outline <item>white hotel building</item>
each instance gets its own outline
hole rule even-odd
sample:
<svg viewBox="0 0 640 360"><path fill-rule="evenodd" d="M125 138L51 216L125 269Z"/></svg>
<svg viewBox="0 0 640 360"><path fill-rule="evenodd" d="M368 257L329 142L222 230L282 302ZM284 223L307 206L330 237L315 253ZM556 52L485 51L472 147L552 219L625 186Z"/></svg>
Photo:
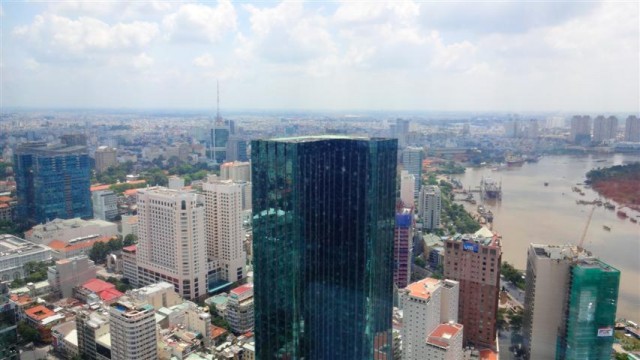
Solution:
<svg viewBox="0 0 640 360"><path fill-rule="evenodd" d="M207 254L204 219L204 204L198 200L198 194L158 187L137 190L138 218L138 241L136 255L136 260L138 268L138 285L143 286L161 281L165 281L174 285L176 292L187 299L194 299L207 294Z"/></svg>
<svg viewBox="0 0 640 360"><path fill-rule="evenodd" d="M219 180L212 178L202 185L206 207L205 215L206 233L206 250L207 256L213 268L209 270L209 275L230 282L234 282L245 277L246 254L243 247L245 236L243 226L242 185L235 183L231 180Z"/></svg>

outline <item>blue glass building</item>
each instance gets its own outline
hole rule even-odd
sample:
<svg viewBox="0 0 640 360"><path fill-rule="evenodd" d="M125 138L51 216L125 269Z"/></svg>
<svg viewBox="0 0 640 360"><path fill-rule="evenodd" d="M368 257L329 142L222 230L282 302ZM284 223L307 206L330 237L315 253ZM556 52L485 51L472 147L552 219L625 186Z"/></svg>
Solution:
<svg viewBox="0 0 640 360"><path fill-rule="evenodd" d="M18 220L28 220L35 223L42 223L56 218L67 219L76 217L87 218L93 218L90 188L90 182L91 172L89 158L86 147L78 145L47 145L42 142L32 142L20 145L14 153L14 169L17 187L18 207Z"/></svg>
<svg viewBox="0 0 640 360"><path fill-rule="evenodd" d="M253 236L256 358L260 360L272 359L337 360L390 360L392 355L393 243L395 216L396 168L397 140L357 138L342 136L317 136L253 141L251 145L253 184Z"/></svg>

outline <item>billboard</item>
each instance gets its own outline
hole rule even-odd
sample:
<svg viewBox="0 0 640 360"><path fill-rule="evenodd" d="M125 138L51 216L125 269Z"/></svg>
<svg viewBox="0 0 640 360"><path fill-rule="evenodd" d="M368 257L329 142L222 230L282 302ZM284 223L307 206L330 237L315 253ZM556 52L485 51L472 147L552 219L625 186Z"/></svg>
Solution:
<svg viewBox="0 0 640 360"><path fill-rule="evenodd" d="M613 336L613 331L614 331L612 327L607 327L605 328L599 328L597 334L598 337L608 337Z"/></svg>
<svg viewBox="0 0 640 360"><path fill-rule="evenodd" d="M479 247L477 243L471 242L463 242L463 250L466 251L472 251L475 253L477 253L479 251Z"/></svg>

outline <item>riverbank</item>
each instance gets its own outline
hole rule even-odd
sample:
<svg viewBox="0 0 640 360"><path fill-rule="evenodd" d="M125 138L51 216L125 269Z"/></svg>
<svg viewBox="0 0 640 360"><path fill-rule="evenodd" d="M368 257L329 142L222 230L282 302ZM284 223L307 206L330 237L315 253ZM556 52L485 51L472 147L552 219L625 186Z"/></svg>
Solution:
<svg viewBox="0 0 640 360"><path fill-rule="evenodd" d="M587 180L598 194L617 203L622 207L627 207L636 211L640 212L640 162L626 165L620 165L602 169L598 169L592 170L587 173Z"/></svg>

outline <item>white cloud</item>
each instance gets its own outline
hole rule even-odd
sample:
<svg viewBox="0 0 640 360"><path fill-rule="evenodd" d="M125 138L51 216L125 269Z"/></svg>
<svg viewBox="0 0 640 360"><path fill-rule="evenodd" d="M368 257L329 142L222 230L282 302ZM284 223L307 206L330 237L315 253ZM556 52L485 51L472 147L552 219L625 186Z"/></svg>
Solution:
<svg viewBox="0 0 640 360"><path fill-rule="evenodd" d="M133 66L138 69L143 69L151 67L154 63L154 59L150 57L150 56L143 52L133 58L132 63Z"/></svg>
<svg viewBox="0 0 640 360"><path fill-rule="evenodd" d="M236 14L235 9L231 3L227 0L220 0L216 7L198 4L189 4L181 5L176 12L164 17L163 24L167 32L167 37L172 40L179 41L200 41L204 40L212 42L218 41L226 33L236 29Z"/></svg>
<svg viewBox="0 0 640 360"><path fill-rule="evenodd" d="M207 67L212 67L215 65L215 61L212 55L208 54L204 54L198 57L197 57L193 60L193 64L198 67L209 68Z"/></svg>
<svg viewBox="0 0 640 360"><path fill-rule="evenodd" d="M45 56L50 56L56 58L69 58L82 57L94 52L102 52L136 50L146 46L157 36L159 32L157 24L153 23L136 21L128 23L119 23L110 25L98 19L87 17L81 17L75 20L51 14L37 15L30 25L20 26L13 29L13 35L25 41L37 52Z"/></svg>

